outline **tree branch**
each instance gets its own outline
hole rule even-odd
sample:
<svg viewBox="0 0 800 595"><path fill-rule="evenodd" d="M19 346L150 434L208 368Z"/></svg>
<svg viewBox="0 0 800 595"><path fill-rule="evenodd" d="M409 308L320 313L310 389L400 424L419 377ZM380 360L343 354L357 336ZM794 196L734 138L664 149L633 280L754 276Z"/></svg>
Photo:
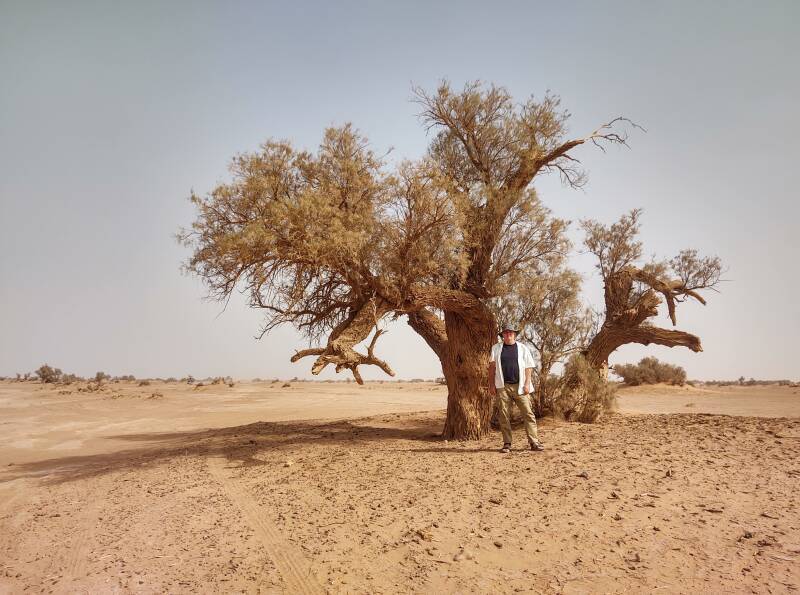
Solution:
<svg viewBox="0 0 800 595"><path fill-rule="evenodd" d="M347 318L332 331L326 348L313 348L299 351L290 359L293 363L306 356L318 356L312 367L312 374L317 375L329 364L335 365L337 373L343 369L350 369L358 383L363 385L363 380L358 370L359 365L376 365L391 377L395 375L388 363L376 357L374 351L377 340L385 331L377 327L379 320L392 309L385 301L369 300L359 306L353 308ZM374 327L375 333L371 341L366 355L356 352L353 347L367 338Z"/></svg>
<svg viewBox="0 0 800 595"><path fill-rule="evenodd" d="M447 335L444 323L442 320L428 309L408 313L408 323L411 328L421 336L441 360L445 358L448 347Z"/></svg>

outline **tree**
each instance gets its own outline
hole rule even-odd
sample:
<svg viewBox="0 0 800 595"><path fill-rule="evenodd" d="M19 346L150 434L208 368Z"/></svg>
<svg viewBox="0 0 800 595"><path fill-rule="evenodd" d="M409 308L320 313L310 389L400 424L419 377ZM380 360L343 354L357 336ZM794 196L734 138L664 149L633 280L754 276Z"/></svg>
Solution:
<svg viewBox="0 0 800 595"><path fill-rule="evenodd" d="M391 366L375 354L383 319L402 316L439 357L448 388L447 416L443 433L446 438L478 439L488 431L492 399L485 387L489 348L496 339L496 320L485 302L499 291L508 275L531 265L540 256L529 249L538 236L533 180L541 173L558 172L566 184L579 187L585 180L572 151L583 143L625 143L625 136L614 129L627 121L618 117L583 138L566 139L567 114L553 95L516 105L505 89L476 82L455 93L446 81L432 94L415 89L423 123L434 134L426 156L414 162L403 162L391 172L351 125L327 129L317 153L296 150L288 141L267 141L258 152L237 156L232 163L233 182L219 185L206 197L191 195L199 213L193 226L178 235L194 251L185 268L205 280L213 297L225 301L237 287L242 287L251 305L267 313L260 337L283 322L292 324L317 345L297 352L291 361L313 356L312 374L332 364L337 371L348 370L361 383L360 365L374 365L393 376ZM355 348L369 339L365 353Z"/></svg>
<svg viewBox="0 0 800 595"><path fill-rule="evenodd" d="M609 355L623 344L634 343L645 345L656 344L669 347L684 346L695 352L703 351L699 337L684 331L660 328L647 321L657 315L663 297L672 324L676 326L676 306L690 297L704 305L707 301L699 294L701 290L713 289L720 283L721 263L719 257L699 257L696 250L684 250L669 261L651 261L641 265L642 245L637 239L641 209L634 209L609 227L595 221L583 221L586 248L598 258L597 266L604 282L605 311L602 325L587 347L585 356L591 368L607 371Z"/></svg>
<svg viewBox="0 0 800 595"><path fill-rule="evenodd" d="M643 384L647 384L666 383L683 386L686 382L687 376L685 371L682 367L665 363L660 361L654 357L644 357L636 364L617 364L612 367L613 372L622 378L625 384L629 386L637 386Z"/></svg>
<svg viewBox="0 0 800 595"><path fill-rule="evenodd" d="M38 368L35 373L38 376L42 383L56 383L60 381L63 374L60 369L51 367L47 364L44 364Z"/></svg>

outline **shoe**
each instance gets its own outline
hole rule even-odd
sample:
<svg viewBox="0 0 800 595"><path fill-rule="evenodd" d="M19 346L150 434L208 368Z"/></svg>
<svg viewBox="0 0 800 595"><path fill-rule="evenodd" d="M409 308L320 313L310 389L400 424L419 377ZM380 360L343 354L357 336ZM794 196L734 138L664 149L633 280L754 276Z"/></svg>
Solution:
<svg viewBox="0 0 800 595"><path fill-rule="evenodd" d="M530 442L530 449L533 451L542 451L545 449L544 445L540 442Z"/></svg>
<svg viewBox="0 0 800 595"><path fill-rule="evenodd" d="M511 449L511 444L505 442L500 450L501 453L509 453Z"/></svg>

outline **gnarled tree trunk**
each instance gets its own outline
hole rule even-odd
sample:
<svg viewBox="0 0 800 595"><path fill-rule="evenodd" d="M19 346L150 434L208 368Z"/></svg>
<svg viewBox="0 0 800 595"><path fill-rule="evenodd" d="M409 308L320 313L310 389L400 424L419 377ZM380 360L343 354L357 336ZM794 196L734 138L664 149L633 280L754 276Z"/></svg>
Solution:
<svg viewBox="0 0 800 595"><path fill-rule="evenodd" d="M476 328L475 320L467 320L459 314L445 312L445 323L449 346L445 356L441 361L448 388L447 415L443 432L444 439L480 439L489 432L493 400L487 389L487 373L490 351L495 336L494 321L491 315L486 316L481 328Z"/></svg>

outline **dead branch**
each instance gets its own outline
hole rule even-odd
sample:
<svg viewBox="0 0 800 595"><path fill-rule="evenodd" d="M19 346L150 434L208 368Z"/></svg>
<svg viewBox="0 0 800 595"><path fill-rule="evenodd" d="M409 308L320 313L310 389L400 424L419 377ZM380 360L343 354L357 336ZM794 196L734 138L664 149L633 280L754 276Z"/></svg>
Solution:
<svg viewBox="0 0 800 595"><path fill-rule="evenodd" d="M328 365L335 365L337 372L349 368L358 384L363 384L363 380L358 370L359 365L376 365L391 377L395 375L388 363L376 357L374 352L377 339L386 332L376 326L382 317L392 310L389 304L375 299L371 299L353 308L347 318L331 332L327 346L323 348L312 348L296 352L291 359L293 363L306 356L318 356L312 367L312 374L317 375ZM353 347L367 338L374 328L375 330L366 355L357 352Z"/></svg>

